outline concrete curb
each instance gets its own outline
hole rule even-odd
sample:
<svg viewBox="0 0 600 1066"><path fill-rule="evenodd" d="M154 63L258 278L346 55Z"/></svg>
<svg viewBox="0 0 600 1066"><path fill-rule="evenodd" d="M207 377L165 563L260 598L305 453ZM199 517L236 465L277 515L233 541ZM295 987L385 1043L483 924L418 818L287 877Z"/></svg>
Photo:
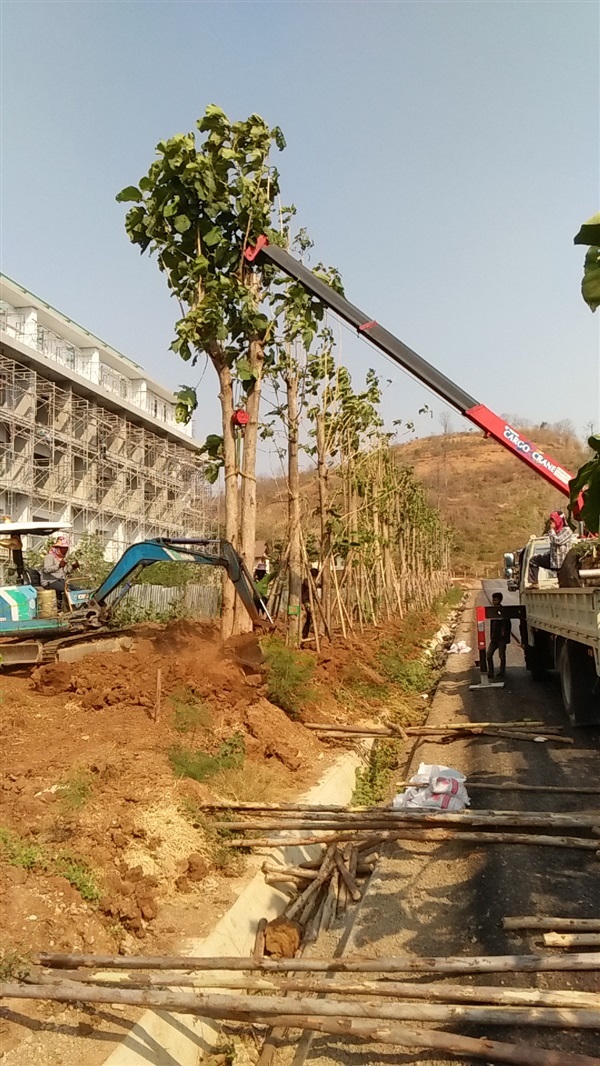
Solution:
<svg viewBox="0 0 600 1066"><path fill-rule="evenodd" d="M120 1045L104 1060L106 1066L197 1066L203 1055L213 1050L218 1039L219 1025L200 1018L148 1011L131 1029ZM282 913L287 900L279 891L265 884L262 872L258 871L230 909L220 920L211 934L205 939L186 941L181 954L199 956L248 956L252 953L257 922L262 916L271 919ZM356 770L363 762L360 754L354 751L340 755L316 785L297 800L313 804L348 804L354 789ZM281 861L282 865L295 864L317 854L317 848L288 848L271 852L274 861ZM253 860L258 868L263 862L262 856Z"/></svg>

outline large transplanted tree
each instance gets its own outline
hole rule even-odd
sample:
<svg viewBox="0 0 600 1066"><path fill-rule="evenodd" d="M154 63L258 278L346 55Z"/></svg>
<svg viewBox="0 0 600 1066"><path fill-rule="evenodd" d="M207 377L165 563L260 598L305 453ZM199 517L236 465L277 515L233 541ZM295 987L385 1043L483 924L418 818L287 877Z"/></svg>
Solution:
<svg viewBox="0 0 600 1066"><path fill-rule="evenodd" d="M271 128L255 113L244 121L232 123L220 108L211 104L197 124L200 138L194 133L182 134L157 144L157 158L137 185L122 189L116 200L133 204L126 217L128 237L144 252L154 253L182 312L171 349L193 365L201 354L207 354L218 374L223 436L208 438L206 449L215 473L222 465L225 481L225 536L235 545L251 568L254 559L256 519L256 456L261 384L273 331L273 321L265 312L263 285L268 284L269 271L255 272L245 263L244 248L263 232L276 241L282 237L271 229L271 213L279 192L279 177L269 158L273 143L281 151L286 145L280 128ZM222 636L248 628L248 618L236 606L233 587L226 581L223 594ZM177 418L186 423L198 405L194 388L184 387L178 394ZM236 398L241 396L248 418L242 437L234 422Z"/></svg>

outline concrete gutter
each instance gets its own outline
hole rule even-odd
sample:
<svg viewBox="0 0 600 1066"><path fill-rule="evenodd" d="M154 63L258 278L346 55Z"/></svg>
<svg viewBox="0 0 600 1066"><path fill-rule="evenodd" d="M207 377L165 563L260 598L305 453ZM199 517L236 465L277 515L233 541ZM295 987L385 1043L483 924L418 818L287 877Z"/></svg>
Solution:
<svg viewBox="0 0 600 1066"><path fill-rule="evenodd" d="M220 1023L171 1013L147 1011L105 1061L106 1066L198 1066L204 1055L214 1049L220 1029ZM249 956L253 949L257 923L263 916L270 920L283 912L288 899L271 886L266 885L262 871L258 870L230 909L220 920L208 938L186 941L181 948L182 955L211 957L224 956ZM339 756L317 784L297 801L313 804L348 804L355 786L356 771L364 762L359 753L352 751ZM295 864L318 854L318 848L290 847L272 851L272 858L284 865ZM258 868L263 862L262 856L250 859Z"/></svg>

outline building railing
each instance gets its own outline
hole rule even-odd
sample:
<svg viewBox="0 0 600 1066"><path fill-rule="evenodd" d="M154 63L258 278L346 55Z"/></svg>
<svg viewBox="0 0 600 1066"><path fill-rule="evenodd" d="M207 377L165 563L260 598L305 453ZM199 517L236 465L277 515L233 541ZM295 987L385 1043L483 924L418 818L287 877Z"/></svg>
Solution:
<svg viewBox="0 0 600 1066"><path fill-rule="evenodd" d="M172 426L191 436L191 428L177 423L175 417L175 406L147 388L140 388L140 379L132 380L102 361L94 363L91 356L46 326L35 322L29 325L27 316L3 301L0 307L0 328L7 333L51 360L111 392L166 425Z"/></svg>

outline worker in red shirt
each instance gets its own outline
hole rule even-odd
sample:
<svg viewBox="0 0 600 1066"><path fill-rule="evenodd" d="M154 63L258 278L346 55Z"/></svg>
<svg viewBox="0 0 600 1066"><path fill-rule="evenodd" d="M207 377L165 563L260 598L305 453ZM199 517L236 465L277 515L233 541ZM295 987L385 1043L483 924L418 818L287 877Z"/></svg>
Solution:
<svg viewBox="0 0 600 1066"><path fill-rule="evenodd" d="M550 551L534 555L529 562L528 577L528 586L532 588L539 588L538 581L540 567L556 574L561 567L572 544L573 534L566 521L565 516L561 512L555 511L550 514L548 535L550 542Z"/></svg>

